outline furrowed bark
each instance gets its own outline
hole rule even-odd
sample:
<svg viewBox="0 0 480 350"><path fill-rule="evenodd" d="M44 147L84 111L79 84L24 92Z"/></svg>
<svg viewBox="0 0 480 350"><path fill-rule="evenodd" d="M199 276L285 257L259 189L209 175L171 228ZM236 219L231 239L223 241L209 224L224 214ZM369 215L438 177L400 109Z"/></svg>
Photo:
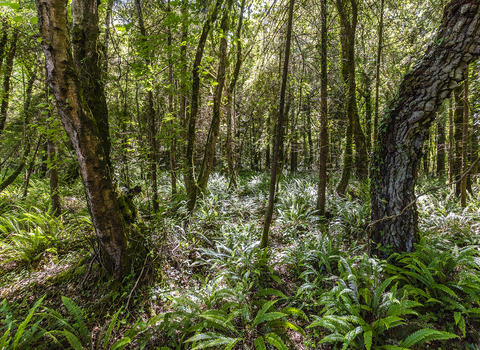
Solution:
<svg viewBox="0 0 480 350"><path fill-rule="evenodd" d="M465 78L465 71L471 61L480 55L480 0L455 0L446 5L442 22L434 42L429 48L424 56L416 65L413 71L405 76L400 86L397 97L392 103L379 128L379 135L371 171L371 216L373 229L373 240L380 245L379 250L385 254L393 252L410 252L414 250L414 245L418 240L418 214L415 205L408 206L415 198L415 190L418 164L422 156L422 148L430 126L440 105Z"/></svg>

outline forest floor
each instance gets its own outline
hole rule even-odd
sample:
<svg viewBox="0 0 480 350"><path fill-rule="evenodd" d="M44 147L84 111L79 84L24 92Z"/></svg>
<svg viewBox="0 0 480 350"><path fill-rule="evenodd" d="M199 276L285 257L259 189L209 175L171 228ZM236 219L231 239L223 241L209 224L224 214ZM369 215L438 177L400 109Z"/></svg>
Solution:
<svg viewBox="0 0 480 350"><path fill-rule="evenodd" d="M34 180L26 198L22 198L23 188L19 181L0 195L0 349L120 349L124 348L167 349L337 349L480 349L480 193L478 184L463 210L449 187L431 192L418 200L421 242L414 253L390 256L387 261L370 255L371 246L368 239L369 197L367 184L352 182L346 198L340 198L330 190L327 196L328 219L320 217L315 211L317 180L309 174L286 175L280 183L268 254L258 248L269 186L269 173L243 173L237 191L229 192L227 179L217 174L212 175L208 189L192 214L187 212L183 188L175 198L170 195L169 173L161 173L160 212L152 213L147 190L134 198L147 227L147 246L158 267L154 274L150 267L141 266L121 283L110 280L96 258L98 250L80 182L62 189L63 216L55 218L48 215L49 193L47 179ZM416 193L438 185L441 181L423 179Z"/></svg>

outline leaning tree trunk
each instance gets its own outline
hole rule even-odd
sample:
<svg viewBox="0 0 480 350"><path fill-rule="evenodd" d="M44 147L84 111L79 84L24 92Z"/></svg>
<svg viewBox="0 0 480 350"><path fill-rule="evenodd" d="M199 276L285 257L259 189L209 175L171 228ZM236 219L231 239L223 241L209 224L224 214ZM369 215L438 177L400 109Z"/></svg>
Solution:
<svg viewBox="0 0 480 350"><path fill-rule="evenodd" d="M196 136L196 121L199 108L200 78L201 63L207 38L211 28L215 22L219 11L224 0L217 0L211 16L205 21L198 44L192 70L192 79L191 104L186 123L186 143L184 171L184 178L188 199L188 210L192 212L195 206L198 192L198 185L195 178L194 152L194 148Z"/></svg>
<svg viewBox="0 0 480 350"><path fill-rule="evenodd" d="M225 80L225 73L227 65L227 39L229 24L229 15L233 4L233 0L227 0L227 4L222 17L220 28L222 32L222 35L220 39L220 60L217 75L217 84L215 87L215 93L213 99L213 110L211 124L209 130L205 147L204 156L197 181L199 190L203 192L206 190L209 177L213 166L217 141L220 127L220 118L221 120L220 110L222 99Z"/></svg>
<svg viewBox="0 0 480 350"><path fill-rule="evenodd" d="M128 236L129 231L122 216L120 205L117 201L115 190L112 180L113 176L109 163L108 147L100 128L105 127L102 120L97 120L88 104L70 46L70 38L67 20L67 0L36 0L39 28L42 41L42 48L45 56L48 80L64 127L76 154L84 184L87 202L93 225L98 239L109 261L107 266L116 278L120 278L124 275L129 273L130 257L127 251L132 251L136 248ZM95 4L88 4L84 1L73 6L79 6L99 15Z"/></svg>
<svg viewBox="0 0 480 350"><path fill-rule="evenodd" d="M405 76L400 86L397 98L391 104L388 112L379 128L379 136L371 170L371 215L374 241L381 245L380 251L387 254L391 252L410 252L414 250L414 245L417 241L418 215L414 201L417 172L417 167L422 156L422 146L439 107L457 85L465 78L464 74L469 63L480 55L480 0L455 0L446 5L441 26L432 45L413 71Z"/></svg>
<svg viewBox="0 0 480 350"><path fill-rule="evenodd" d="M18 36L19 35L17 30L15 30L12 38L10 44L10 49L6 60L6 64L3 85L3 90L0 97L1 98L0 115L0 137L5 127L9 102L10 86L10 82L12 74L17 44Z"/></svg>

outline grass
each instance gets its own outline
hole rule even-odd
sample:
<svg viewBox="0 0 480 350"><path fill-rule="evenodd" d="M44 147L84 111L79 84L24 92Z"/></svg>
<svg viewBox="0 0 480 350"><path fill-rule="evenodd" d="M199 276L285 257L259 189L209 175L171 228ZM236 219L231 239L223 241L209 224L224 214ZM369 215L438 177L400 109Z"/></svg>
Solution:
<svg viewBox="0 0 480 350"><path fill-rule="evenodd" d="M26 348L73 346L75 336L79 342L107 349L119 344L127 348L172 349L311 348L324 349L343 348L374 349L423 348L428 341L432 348L473 349L479 342L480 297L479 244L480 237L479 196L470 196L468 207L462 210L448 187L428 194L418 201L420 231L423 238L415 253L393 256L387 261L368 256L367 226L369 219L368 184L352 183L346 197L340 198L328 188L327 195L328 219L319 217L316 208L316 177L286 174L280 183L271 232L271 243L267 257L258 249L269 186L269 174L249 172L241 174L238 191L229 191L227 179L219 174L212 174L208 188L191 215L187 212L185 190L179 181L177 196L171 196L167 172L159 174L160 194L160 211L154 215L146 188L135 200L146 223L152 255L160 262L160 277L146 285L137 284L135 279L126 279L120 287L106 277L101 265L92 259L97 249L80 182L62 188L63 212L59 219L49 216L48 183L41 179L32 179L28 198L22 200L22 184L15 184L0 195L0 296L10 305L0 310L3 316L20 320L9 328L0 314L0 339L10 330L6 337L13 342L22 320L27 320L35 302L44 297L21 332L35 336ZM417 193L437 184L432 180L423 180Z"/></svg>

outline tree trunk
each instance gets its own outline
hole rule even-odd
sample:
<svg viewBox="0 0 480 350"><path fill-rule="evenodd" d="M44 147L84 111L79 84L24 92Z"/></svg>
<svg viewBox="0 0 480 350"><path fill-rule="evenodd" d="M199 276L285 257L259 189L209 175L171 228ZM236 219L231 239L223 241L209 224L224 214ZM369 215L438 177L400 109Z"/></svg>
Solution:
<svg viewBox="0 0 480 350"><path fill-rule="evenodd" d="M449 117L449 147L448 151L449 169L449 183L453 182L454 176L454 132L453 111L453 101L452 103L453 98L451 95L448 100L449 102L449 109L448 113Z"/></svg>
<svg viewBox="0 0 480 350"><path fill-rule="evenodd" d="M215 22L223 2L223 0L217 0L212 13L210 17L208 17L204 24L197 48L192 69L192 93L190 110L188 114L187 129L187 139L186 156L184 168L184 178L188 201L188 210L192 211L196 204L198 189L198 185L195 178L194 150L196 126L196 122L199 106L200 78L200 67L208 34L212 26Z"/></svg>
<svg viewBox="0 0 480 350"><path fill-rule="evenodd" d="M462 139L462 173L467 171L468 167L468 137L469 115L469 106L468 93L469 87L468 72L468 67L464 83L464 101L463 116ZM464 176L461 182L461 204L462 208L466 208L466 200L467 184L469 176Z"/></svg>
<svg viewBox="0 0 480 350"><path fill-rule="evenodd" d="M373 221L373 240L381 246L380 250L387 254L391 252L410 252L414 250L414 245L417 241L418 214L414 202L418 163L422 156L422 148L428 129L433 121L439 107L457 85L465 79L465 70L473 59L480 55L480 0L455 0L446 5L441 26L433 43L415 69L404 77L399 89L398 96L389 107L389 111L379 128L379 138L372 167L371 182L371 217Z"/></svg>
<svg viewBox="0 0 480 350"><path fill-rule="evenodd" d="M10 82L12 74L13 68L14 58L15 56L18 37L18 31L14 29L12 40L11 38L10 47L6 61L6 67L4 77L3 86L3 90L1 94L0 119L0 136L1 136L5 127L7 116L9 100L10 90Z"/></svg>
<svg viewBox="0 0 480 350"><path fill-rule="evenodd" d="M446 141L445 132L445 128L444 113L438 116L437 121L438 130L437 153L437 163L436 161L437 169L437 177L442 178L445 176L445 169L446 151L445 153L446 148L445 141Z"/></svg>
<svg viewBox="0 0 480 350"><path fill-rule="evenodd" d="M2 26L2 30L3 34L1 39L0 40L0 73L2 68L3 63L3 59L5 55L5 47L8 41L8 25L6 21L3 21Z"/></svg>
<svg viewBox="0 0 480 350"><path fill-rule="evenodd" d="M327 18L327 13L326 0L321 0L321 79L321 95L320 118L321 127L320 132L320 148L319 171L319 180L318 189L317 206L320 215L325 215L326 193L326 186L328 181L327 172L328 153L329 149L328 138L328 121L327 117L328 113L327 98L328 79L327 72L327 47L328 43L327 32L327 26L326 22ZM309 143L311 143L311 138L309 134Z"/></svg>
<svg viewBox="0 0 480 350"><path fill-rule="evenodd" d="M227 0L227 4L223 14L220 26L222 33L220 40L220 59L217 74L217 84L215 87L215 92L213 98L213 110L211 124L209 130L203 159L198 178L198 187L201 192L205 192L207 185L209 176L211 172L215 156L216 147L220 126L220 111L225 81L225 74L227 63L227 39L229 24L229 16L233 4L233 0Z"/></svg>
<svg viewBox="0 0 480 350"><path fill-rule="evenodd" d="M285 56L280 96L276 135L273 161L271 173L268 207L262 236L260 246L261 249L268 247L269 229L272 221L274 205L277 170L279 159L279 152L282 140L283 126L284 108L287 82L288 78L288 72L290 52L293 17L294 4L294 0L289 0L289 13L286 38L285 52Z"/></svg>
<svg viewBox="0 0 480 350"><path fill-rule="evenodd" d="M155 213L159 210L158 197L157 174L157 154L156 131L155 114L152 88L149 88L147 92L147 109L146 111L148 127L149 147L149 171L150 183L152 191L152 205ZM140 30L142 37L141 41L142 45L141 44L142 51L145 51L145 62L147 66L151 66L150 51L148 47L147 36L143 18L142 8L139 0L135 0L135 4L139 23Z"/></svg>
<svg viewBox="0 0 480 350"><path fill-rule="evenodd" d="M375 106L374 117L373 144L375 148L378 138L378 132L379 110L379 96L380 74L381 58L383 42L383 26L384 4L384 0L381 0L380 15L380 21L378 29L378 40L376 61L376 65L375 88Z"/></svg>
<svg viewBox="0 0 480 350"><path fill-rule="evenodd" d="M168 53L169 71L169 93L168 100L169 112L171 116L172 120L170 124L171 129L170 150L171 185L172 196L177 193L177 172L176 149L177 125L176 118L174 114L174 110L173 103L174 93L173 89L174 85L174 81L173 64L172 55L170 50L173 49L172 44L172 35L170 25L167 29L168 37L168 45L169 49ZM170 5L168 3L168 12L171 13Z"/></svg>
<svg viewBox="0 0 480 350"><path fill-rule="evenodd" d="M454 127L455 129L454 134L455 146L454 165L455 189L455 195L458 197L461 193L461 182L458 181L461 175L462 155L462 134L463 128L462 128L464 108L463 92L464 88L462 83L454 91L455 102L454 123Z"/></svg>
<svg viewBox="0 0 480 350"><path fill-rule="evenodd" d="M104 116L98 120L87 103L88 97L84 93L88 87L82 87L81 72L78 72L70 46L70 38L67 20L67 0L37 0L36 4L38 16L38 22L47 69L47 78L52 92L64 127L77 156L85 189L87 203L92 219L92 223L102 248L107 255L108 262L106 266L118 280L130 272L130 262L132 258L128 252L135 252L138 246L128 236L131 232L127 229L121 210L121 203L117 203L116 195L110 166L108 140L105 140L105 131L109 126L104 124L108 117ZM85 0L74 5L75 15L79 25L91 21L98 21L97 1L89 2ZM89 27L95 31L84 38L96 42L95 34L99 28ZM94 56L94 52L86 52L88 58ZM89 72L93 71L96 67L89 67ZM95 52L96 44L91 47ZM87 10L82 17L82 10ZM77 27L74 32L82 28Z"/></svg>

